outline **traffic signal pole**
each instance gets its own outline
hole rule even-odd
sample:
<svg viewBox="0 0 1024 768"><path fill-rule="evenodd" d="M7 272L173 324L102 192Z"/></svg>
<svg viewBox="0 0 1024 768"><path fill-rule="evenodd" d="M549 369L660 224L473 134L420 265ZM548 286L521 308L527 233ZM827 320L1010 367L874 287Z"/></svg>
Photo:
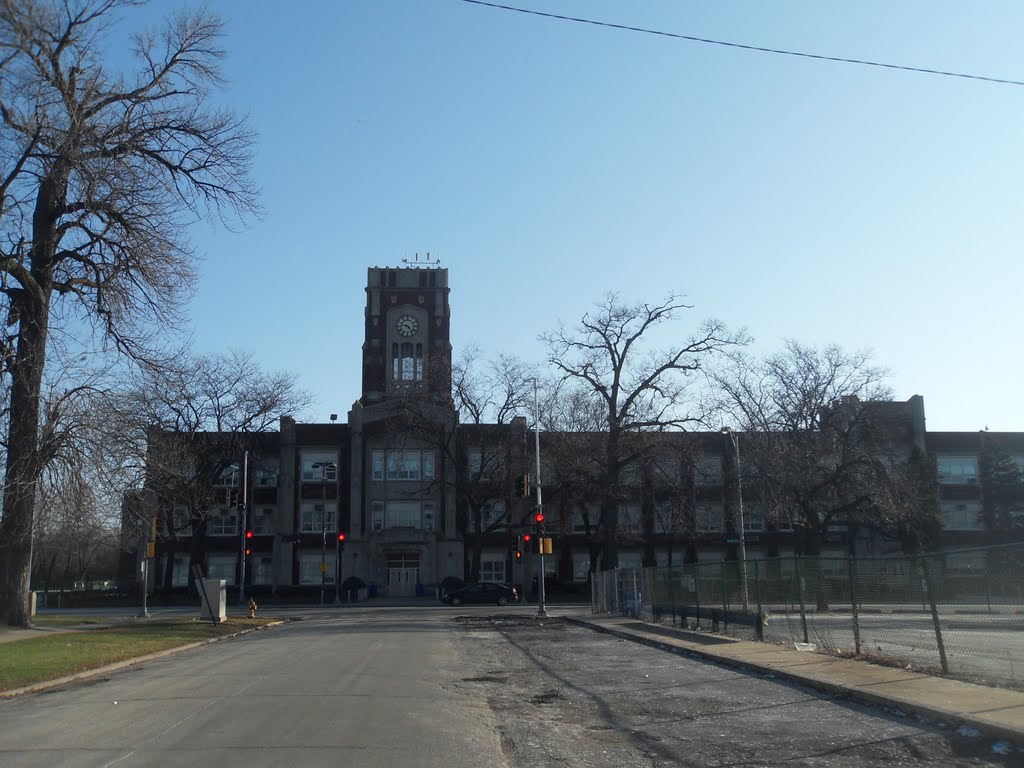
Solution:
<svg viewBox="0 0 1024 768"><path fill-rule="evenodd" d="M543 513L541 481L542 483L539 435L539 408L537 379L534 377L535 457L535 467L536 509L538 548L539 553L538 564L538 616L546 616L545 603L545 580L543 534Z"/></svg>
<svg viewBox="0 0 1024 768"><path fill-rule="evenodd" d="M241 549L240 553L239 584L239 606L245 606L246 551L248 542L247 535L247 513L248 467L249 451L245 449L243 463L242 490L242 501L240 505L240 541Z"/></svg>

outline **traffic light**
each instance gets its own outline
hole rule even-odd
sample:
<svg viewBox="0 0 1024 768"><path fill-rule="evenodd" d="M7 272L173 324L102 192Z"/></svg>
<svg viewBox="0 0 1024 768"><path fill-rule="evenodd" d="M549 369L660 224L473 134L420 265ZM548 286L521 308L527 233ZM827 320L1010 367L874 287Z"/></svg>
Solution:
<svg viewBox="0 0 1024 768"><path fill-rule="evenodd" d="M337 544L339 552L343 551L346 539L346 534L343 532L339 532L338 535Z"/></svg>
<svg viewBox="0 0 1024 768"><path fill-rule="evenodd" d="M529 473L525 473L517 478L517 495L522 498L528 498L530 495L530 477Z"/></svg>
<svg viewBox="0 0 1024 768"><path fill-rule="evenodd" d="M252 531L250 530L251 531L246 531L245 536L246 540L250 540L252 539L254 535Z"/></svg>
<svg viewBox="0 0 1024 768"><path fill-rule="evenodd" d="M535 521L536 525L536 533L540 536L544 536L544 516L542 512L537 512L534 516Z"/></svg>

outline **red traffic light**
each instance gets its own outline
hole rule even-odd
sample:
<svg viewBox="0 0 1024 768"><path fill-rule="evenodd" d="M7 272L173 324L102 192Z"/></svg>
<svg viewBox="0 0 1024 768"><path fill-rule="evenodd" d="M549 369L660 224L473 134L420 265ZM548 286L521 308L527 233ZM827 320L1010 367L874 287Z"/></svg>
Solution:
<svg viewBox="0 0 1024 768"><path fill-rule="evenodd" d="M252 539L254 535L252 531L246 531L245 536L246 539Z"/></svg>
<svg viewBox="0 0 1024 768"><path fill-rule="evenodd" d="M339 533L338 536L338 541L343 543L346 539L346 534L344 533Z"/></svg>
<svg viewBox="0 0 1024 768"><path fill-rule="evenodd" d="M529 542L531 539L531 535L529 534L524 534L522 538L524 542Z"/></svg>
<svg viewBox="0 0 1024 768"><path fill-rule="evenodd" d="M542 523L544 520L544 516L542 513L538 512L535 516L535 521L538 523Z"/></svg>

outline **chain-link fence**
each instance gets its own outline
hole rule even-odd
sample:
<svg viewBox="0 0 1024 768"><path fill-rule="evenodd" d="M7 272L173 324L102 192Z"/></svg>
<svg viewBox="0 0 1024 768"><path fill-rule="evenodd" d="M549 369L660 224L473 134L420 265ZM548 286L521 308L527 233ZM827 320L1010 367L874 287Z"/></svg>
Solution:
<svg viewBox="0 0 1024 768"><path fill-rule="evenodd" d="M950 551L919 556L863 558L797 557L691 564L660 568L620 569L596 574L591 588L594 613L616 613L686 628L722 632L742 638L801 644L832 654L855 656L968 678L1024 685L1024 544Z"/></svg>

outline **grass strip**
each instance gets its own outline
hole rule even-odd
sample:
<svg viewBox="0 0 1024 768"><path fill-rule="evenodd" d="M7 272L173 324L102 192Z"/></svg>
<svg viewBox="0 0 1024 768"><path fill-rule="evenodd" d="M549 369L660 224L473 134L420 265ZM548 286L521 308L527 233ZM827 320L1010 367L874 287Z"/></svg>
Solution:
<svg viewBox="0 0 1024 768"><path fill-rule="evenodd" d="M232 618L215 626L209 622L191 619L147 620L131 624L78 631L59 632L0 644L0 691L5 691L140 657L152 653L235 633L271 623L272 619Z"/></svg>

